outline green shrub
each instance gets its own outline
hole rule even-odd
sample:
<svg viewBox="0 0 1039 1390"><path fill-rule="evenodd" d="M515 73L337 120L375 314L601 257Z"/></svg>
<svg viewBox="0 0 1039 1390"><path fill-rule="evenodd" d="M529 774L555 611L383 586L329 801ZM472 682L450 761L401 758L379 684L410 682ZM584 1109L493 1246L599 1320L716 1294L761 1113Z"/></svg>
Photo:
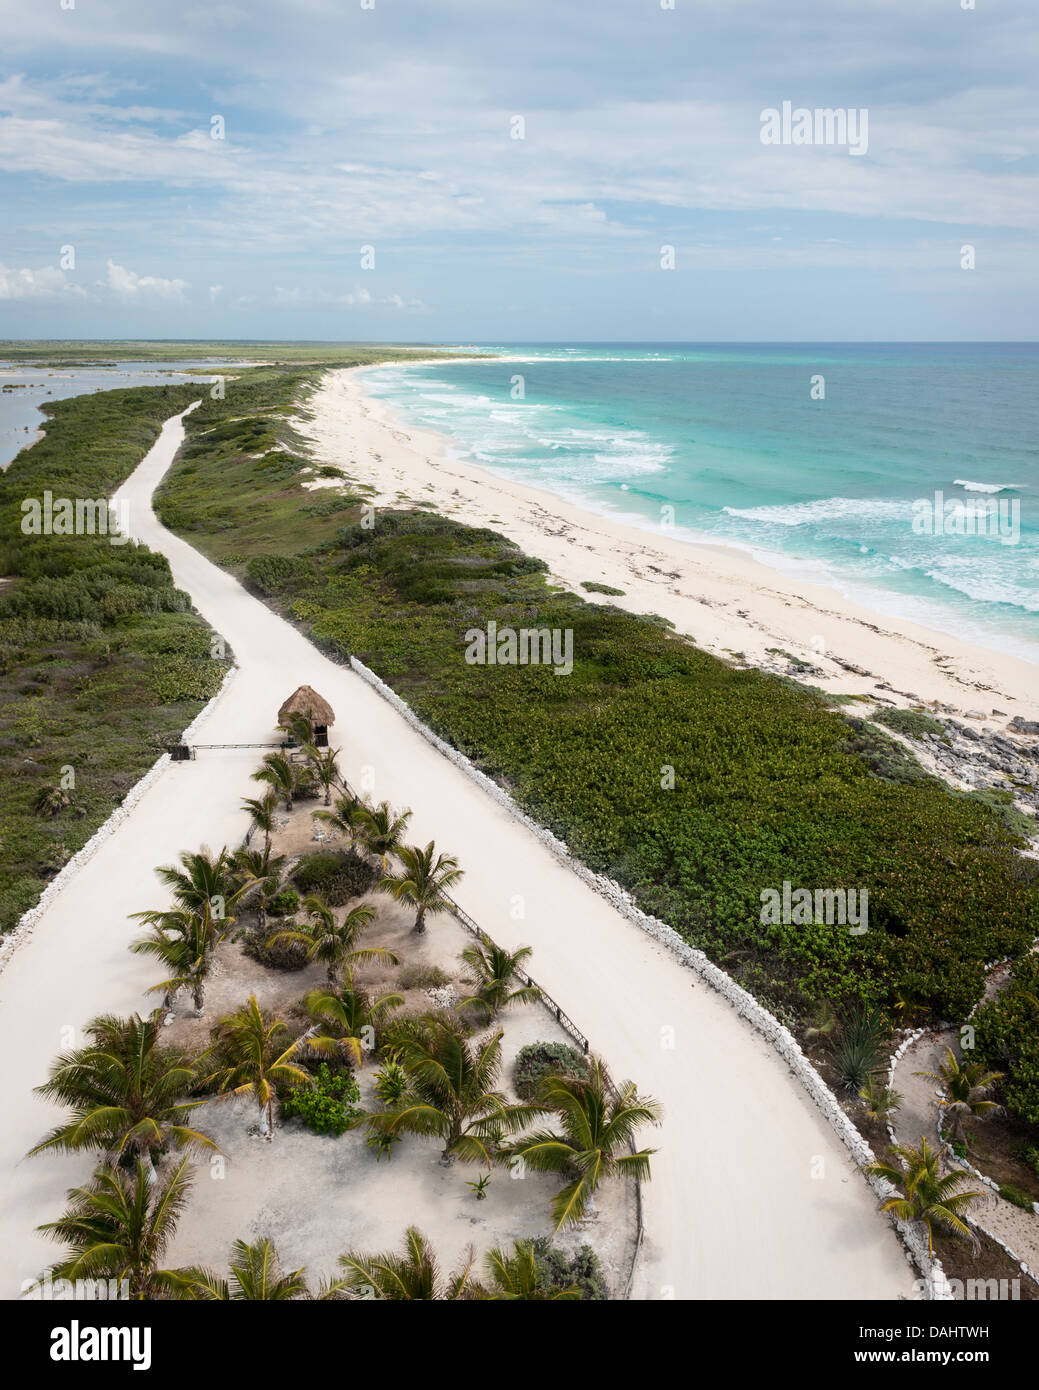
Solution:
<svg viewBox="0 0 1039 1390"><path fill-rule="evenodd" d="M363 1113L357 1104L360 1097L359 1087L353 1075L347 1071L332 1072L327 1063L320 1063L312 1087L300 1086L292 1088L283 1105L283 1114L287 1119L297 1115L307 1127L318 1133L329 1133L339 1136L352 1126Z"/></svg>
<svg viewBox="0 0 1039 1390"><path fill-rule="evenodd" d="M544 1281L550 1288L559 1289L575 1285L580 1288L582 1301L608 1301L609 1293L597 1253L586 1243L571 1257L552 1245L549 1237L538 1237L533 1242L535 1263Z"/></svg>
<svg viewBox="0 0 1039 1390"><path fill-rule="evenodd" d="M612 596L624 596L625 592L624 590L596 581L583 581L580 586L587 591Z"/></svg>
<svg viewBox="0 0 1039 1390"><path fill-rule="evenodd" d="M999 995L981 1005L974 1016L975 1046L978 1058L992 1068L1005 1073L1001 1088L1006 1108L1010 1114L1030 1125L1039 1126L1039 955L1034 953L1023 956L1013 964L1009 981Z"/></svg>
<svg viewBox="0 0 1039 1390"><path fill-rule="evenodd" d="M302 970L308 963L306 946L301 943L275 939L279 933L296 928L297 924L292 921L281 921L262 932L258 930L249 933L244 939L243 952L269 969L291 972Z"/></svg>
<svg viewBox="0 0 1039 1390"><path fill-rule="evenodd" d="M405 967L400 972L397 983L399 988L405 991L417 988L426 989L440 987L450 983L451 977L436 965L413 964Z"/></svg>
<svg viewBox="0 0 1039 1390"><path fill-rule="evenodd" d="M295 889L288 887L281 890L269 900L267 907L268 915L274 917L282 917L293 914L299 909L300 895Z"/></svg>
<svg viewBox="0 0 1039 1390"><path fill-rule="evenodd" d="M1039 1146L1026 1144L1021 1146L1020 1156L1023 1162L1039 1177Z"/></svg>
<svg viewBox="0 0 1039 1390"><path fill-rule="evenodd" d="M520 1049L513 1066L513 1078L517 1093L524 1100L531 1101L536 1098L540 1083L549 1076L587 1077L587 1065L585 1057L576 1049L566 1044L546 1041L526 1045Z"/></svg>
<svg viewBox="0 0 1039 1390"><path fill-rule="evenodd" d="M919 740L923 734L945 735L945 728L939 721L921 711L905 709L890 709L886 708L876 712L873 716L874 720L899 733L906 737Z"/></svg>
<svg viewBox="0 0 1039 1390"><path fill-rule="evenodd" d="M319 852L303 857L292 873L292 879L302 895L318 894L331 906L340 907L370 891L378 877L376 869L356 851L355 850Z"/></svg>
<svg viewBox="0 0 1039 1390"><path fill-rule="evenodd" d="M1010 1183L1000 1184L999 1193L1004 1199L1025 1210L1031 1212L1033 1208L1033 1198L1028 1194Z"/></svg>

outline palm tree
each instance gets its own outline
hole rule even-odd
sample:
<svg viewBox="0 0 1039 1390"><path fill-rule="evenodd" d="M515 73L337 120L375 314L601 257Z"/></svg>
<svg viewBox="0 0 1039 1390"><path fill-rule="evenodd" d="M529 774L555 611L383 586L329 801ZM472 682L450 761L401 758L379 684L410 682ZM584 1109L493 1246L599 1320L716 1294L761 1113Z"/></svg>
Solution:
<svg viewBox="0 0 1039 1390"><path fill-rule="evenodd" d="M236 919L232 917L215 918L207 901L200 910L176 909L165 912L151 911L131 915L145 921L151 930L150 934L131 943L129 950L135 953L155 956L171 973L169 977L150 988L149 993L164 992L163 1008L170 1009L177 992L183 988L191 989L196 1015L201 1016L204 1006L206 980L211 972L215 948L225 937Z"/></svg>
<svg viewBox="0 0 1039 1390"><path fill-rule="evenodd" d="M915 1074L944 1084L946 1095L938 1100L938 1104L946 1110L951 1119L953 1140L964 1142L964 1125L968 1118L982 1119L989 1114L1000 1109L998 1104L985 1096L997 1082L1002 1079L1003 1073L986 1070L982 1062L963 1063L958 1061L952 1049L947 1046L945 1060L938 1072L924 1071Z"/></svg>
<svg viewBox="0 0 1039 1390"><path fill-rule="evenodd" d="M309 743L305 749L305 753L319 783L325 790L324 804L327 808L331 803L331 791L339 777L336 749L331 748L319 749Z"/></svg>
<svg viewBox="0 0 1039 1390"><path fill-rule="evenodd" d="M532 955L532 947L522 947L512 954L500 947L483 934L480 945L469 945L461 954L461 958L473 972L476 978L476 994L458 1003L457 1008L473 1007L482 1009L490 1020L501 1010L521 1003L534 1002L541 998L541 990L531 984L511 991L510 986L519 969Z"/></svg>
<svg viewBox="0 0 1039 1390"><path fill-rule="evenodd" d="M287 1273L282 1273L275 1245L269 1238L263 1237L251 1244L241 1240L234 1241L230 1263L230 1280L224 1279L204 1267L189 1267L174 1271L177 1297L198 1301L298 1301L335 1298L347 1287L344 1279L323 1284L317 1294L312 1293L305 1278L305 1269L301 1268Z"/></svg>
<svg viewBox="0 0 1039 1390"><path fill-rule="evenodd" d="M276 1089L279 1085L308 1086L314 1084L311 1075L293 1060L306 1040L303 1036L282 1047L282 1035L289 1031L281 1018L272 1018L261 1010L254 995L250 995L248 1003L221 1020L215 1031L218 1068L201 1084L216 1087L220 1093L213 1099L223 1101L250 1096L260 1111L260 1132L269 1142L273 1137L273 1117Z"/></svg>
<svg viewBox="0 0 1039 1390"><path fill-rule="evenodd" d="M472 1277L473 1253L469 1249L460 1267L445 1279L441 1274L436 1257L429 1243L415 1226L406 1229L403 1253L369 1255L359 1252L348 1252L340 1257L339 1265L347 1271L345 1283L354 1293L364 1297L371 1291L380 1299L395 1301L469 1300L483 1293Z"/></svg>
<svg viewBox="0 0 1039 1390"><path fill-rule="evenodd" d="M47 1081L35 1089L42 1095L72 1108L72 1115L31 1150L33 1154L49 1150L75 1151L92 1148L139 1159L150 1179L154 1181L153 1154L165 1148L217 1149L212 1140L183 1122L202 1102L185 1099L196 1081L196 1068L187 1058L159 1047L159 1011L146 1018L135 1015L128 1019L103 1014L86 1026L87 1046L56 1058Z"/></svg>
<svg viewBox="0 0 1039 1390"><path fill-rule="evenodd" d="M466 1161L481 1161L490 1167L495 1148L503 1133L515 1133L545 1112L542 1106L510 1103L495 1087L501 1070L501 1029L481 1043L467 1041L456 1025L430 1014L420 1034L401 1043L401 1059L411 1080L411 1088L398 1104L369 1118L369 1129L393 1137L405 1132L438 1136L443 1142L441 1162L449 1165L456 1157Z"/></svg>
<svg viewBox="0 0 1039 1390"><path fill-rule="evenodd" d="M364 804L350 793L337 799L334 810L316 810L312 812L312 818L329 825L337 832L352 842L356 834L355 818L358 808Z"/></svg>
<svg viewBox="0 0 1039 1390"><path fill-rule="evenodd" d="M532 1301L581 1300L582 1292L579 1286L573 1284L558 1289L549 1284L538 1266L533 1241L515 1241L512 1253L508 1255L502 1248L491 1248L484 1257L484 1267L487 1277L487 1298L498 1301Z"/></svg>
<svg viewBox="0 0 1039 1390"><path fill-rule="evenodd" d="M34 813L39 816L54 818L71 805L72 801L68 791L59 787L47 786L41 788L34 800L33 805Z"/></svg>
<svg viewBox="0 0 1039 1390"><path fill-rule="evenodd" d="M243 889L241 901L255 907L258 927L262 932L265 928L267 912L270 902L281 891L286 855L271 856L269 839L262 851L239 848L232 857L232 867L235 883Z"/></svg>
<svg viewBox="0 0 1039 1390"><path fill-rule="evenodd" d="M879 1083L875 1075L871 1074L866 1083L859 1091L859 1097L864 1103L864 1111L871 1120L885 1121L900 1108L903 1098L899 1092Z"/></svg>
<svg viewBox="0 0 1039 1390"><path fill-rule="evenodd" d="M555 1172L571 1178L552 1202L557 1228L580 1221L587 1211L592 1197L602 1179L615 1176L649 1180L651 1149L625 1153L620 1150L632 1144L641 1124L660 1124L661 1108L654 1099L639 1095L633 1082L625 1080L614 1090L602 1060L591 1056L586 1077L550 1076L544 1079L538 1093L543 1108L558 1111L562 1132L544 1130L525 1135L501 1151L501 1158L508 1163L519 1157L535 1171Z"/></svg>
<svg viewBox="0 0 1039 1390"><path fill-rule="evenodd" d="M264 851L269 852L272 834L275 827L275 820L277 805L277 794L273 790L268 792L261 798L250 799L242 798L242 807L250 813L252 820L252 827L263 831L265 838Z"/></svg>
<svg viewBox="0 0 1039 1390"><path fill-rule="evenodd" d="M402 845L396 852L402 866L401 872L385 876L378 884L379 890L389 893L398 901L404 902L416 908L415 933L424 933L426 915L448 910L452 904L445 891L462 878L463 874L456 859L443 853L435 857L435 845L432 841L424 848Z"/></svg>
<svg viewBox="0 0 1039 1390"><path fill-rule="evenodd" d="M167 1178L153 1185L144 1164L139 1161L133 1176L113 1168L99 1167L90 1186L71 1189L67 1194L69 1205L62 1217L37 1229L68 1244L68 1253L49 1270L52 1277L74 1281L80 1279L115 1279L126 1283L131 1299L146 1300L164 1296L176 1287L177 1277L173 1271L157 1268L172 1238L185 1203L190 1182L186 1157Z"/></svg>
<svg viewBox="0 0 1039 1390"><path fill-rule="evenodd" d="M927 1229L929 1254L933 1256L934 1226L970 1240L975 1247L978 1243L976 1237L962 1218L973 1203L984 1194L979 1191L958 1191L963 1178L961 1172L940 1173L940 1152L931 1149L926 1138L921 1136L919 1149L894 1145L893 1151L906 1167L891 1163L877 1162L868 1166L866 1172L886 1180L902 1192L883 1201L880 1209L908 1222L921 1222Z"/></svg>
<svg viewBox="0 0 1039 1390"><path fill-rule="evenodd" d="M319 1036L334 1040L351 1058L355 1066L361 1066L366 1045L365 1029L373 1035L379 1019L383 1014L402 1007L405 1001L403 995L390 993L373 1000L366 992L355 986L351 972L347 969L342 986L338 990L318 989L310 991L305 998L304 1006L319 1030Z"/></svg>
<svg viewBox="0 0 1039 1390"><path fill-rule="evenodd" d="M307 715L297 711L289 714L278 726L298 745L307 752L314 747L314 725Z"/></svg>
<svg viewBox="0 0 1039 1390"><path fill-rule="evenodd" d="M403 839L413 812L408 808L397 814L386 800L374 808L361 803L356 805L350 817L354 838L359 840L368 854L380 857L382 869L385 874L389 856L400 852Z"/></svg>
<svg viewBox="0 0 1039 1390"><path fill-rule="evenodd" d="M261 768L252 774L252 779L266 783L285 800L286 810L291 812L293 808L293 800L298 784L297 771L287 756L280 753L271 753L264 758Z"/></svg>
<svg viewBox="0 0 1039 1390"><path fill-rule="evenodd" d="M375 909L367 904L360 904L347 912L341 922L336 919L335 911L318 895L310 895L303 900L302 908L310 919L310 926L302 930L293 928L278 932L269 944L293 943L306 946L308 959L321 960L326 966L327 979L330 986L335 983L338 971L342 968L378 960L393 964L399 964L399 958L388 949L379 947L358 948L356 942L375 916Z"/></svg>
<svg viewBox="0 0 1039 1390"><path fill-rule="evenodd" d="M244 890L236 890L231 878L229 854L225 846L216 856L204 846L200 851L180 854L179 867L175 865L160 866L156 871L159 878L171 891L176 906L199 912L206 905L216 909L217 917L230 909ZM136 914L144 919L147 914Z"/></svg>

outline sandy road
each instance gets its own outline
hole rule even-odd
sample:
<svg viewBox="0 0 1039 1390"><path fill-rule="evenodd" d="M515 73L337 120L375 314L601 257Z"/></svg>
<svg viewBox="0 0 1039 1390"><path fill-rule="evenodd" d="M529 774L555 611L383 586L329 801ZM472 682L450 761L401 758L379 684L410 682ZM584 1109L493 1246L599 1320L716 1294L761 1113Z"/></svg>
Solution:
<svg viewBox="0 0 1039 1390"><path fill-rule="evenodd" d="M273 737L277 706L297 684L308 682L329 699L338 717L333 733L345 775L356 785L366 767L374 773L374 795L413 808L412 832L420 844L432 838L459 857L466 873L458 899L503 945L532 944L536 976L568 1011L619 1076L631 1076L665 1106L665 1123L646 1137L659 1148L646 1192L647 1235L636 1291L638 1298L893 1298L911 1293L913 1277L897 1239L846 1152L771 1048L722 1001L558 862L542 844L421 738L357 676L326 658L301 635L154 518L149 499L183 438L180 417L167 422L160 438L118 495L129 501L132 534L169 557L176 581L233 649L240 669L198 733L198 742L263 742ZM258 753L213 751L169 768L46 914L0 975L0 1054L9 1059L0 1154L0 1293L9 1298L54 1255L54 1247L33 1232L37 1223L58 1214L64 1189L89 1169L86 1158L23 1158L26 1149L55 1121L54 1111L31 1094L55 1054L93 1014L140 1009L155 968L124 949L136 930L126 914L161 902L152 868L187 848L237 841L247 825L238 807ZM523 899L524 920L512 918L515 898Z"/></svg>

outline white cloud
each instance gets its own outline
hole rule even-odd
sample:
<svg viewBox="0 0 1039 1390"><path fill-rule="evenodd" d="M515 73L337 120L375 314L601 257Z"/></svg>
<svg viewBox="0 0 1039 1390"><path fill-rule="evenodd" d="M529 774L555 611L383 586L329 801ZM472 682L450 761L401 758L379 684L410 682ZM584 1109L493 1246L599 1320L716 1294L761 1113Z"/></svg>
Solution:
<svg viewBox="0 0 1039 1390"><path fill-rule="evenodd" d="M36 270L28 268L17 269L9 268L0 263L0 300L19 300L36 299L53 300L69 296L87 298L87 292L81 287L69 281L62 270L53 266L46 266Z"/></svg>
<svg viewBox="0 0 1039 1390"><path fill-rule="evenodd" d="M209 286L208 290L209 302L214 305L223 292L223 285L218 284Z"/></svg>
<svg viewBox="0 0 1039 1390"><path fill-rule="evenodd" d="M183 299L184 291L189 288L188 282L181 279L169 279L152 276L141 276L109 259L107 263L107 278L103 285L119 298L127 300L157 300L166 301Z"/></svg>

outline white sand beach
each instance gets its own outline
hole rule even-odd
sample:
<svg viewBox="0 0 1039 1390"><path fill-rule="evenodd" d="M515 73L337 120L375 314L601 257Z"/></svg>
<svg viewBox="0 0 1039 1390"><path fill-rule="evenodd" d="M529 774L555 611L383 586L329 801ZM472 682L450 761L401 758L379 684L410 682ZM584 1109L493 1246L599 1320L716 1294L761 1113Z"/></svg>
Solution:
<svg viewBox="0 0 1039 1390"><path fill-rule="evenodd" d="M482 789L433 748L360 678L332 661L218 568L156 522L149 500L183 436L179 418L168 422L159 440L119 494L129 501L133 534L169 557L175 580L231 645L240 668L196 735L199 743L269 742L281 700L300 682L318 689L337 711L333 735L346 777L358 783L362 767L374 772L374 796L414 810L411 832L419 844L431 839L458 856L466 874L456 894L464 908L505 947L533 946L532 968L621 1078L630 1076L665 1107L664 1125L644 1137L658 1149L646 1195L647 1236L635 1292L642 1299L892 1299L912 1296L914 1276L895 1233L850 1157L777 1054L733 1009L584 883ZM60 1214L65 1187L88 1175L90 1157L24 1156L57 1117L34 1093L56 1052L77 1042L83 1025L98 1012L143 1010L156 970L125 947L138 931L126 915L163 902L152 868L186 849L237 842L247 826L239 805L256 752L200 751L197 761L170 765L86 867L52 903L0 973L0 1052L18 1060L8 1079L0 1151L1 1296L9 1297L56 1256L34 1227ZM449 498L457 488L459 516L500 507L504 528L574 574L580 545L582 577L627 577L632 564L644 571L636 606L677 614L708 581L689 559L670 561L662 547L640 537L641 553L598 550L603 525L422 457L423 449L361 407L353 380L336 373L319 402L318 431L360 470L378 453L386 486L420 487L421 468ZM926 665L910 639L878 640L858 657L897 683L924 685ZM712 578L718 607L702 609L719 642L746 642L732 619L736 580ZM341 1224L342 1247L353 1244L348 1220L332 1201L326 1221ZM648 568L660 558L683 577L657 584ZM904 675L880 658L905 647ZM775 587L754 621L772 605L778 619L784 601ZM422 1213L403 1210L387 1214L399 1228ZM549 536L554 517L565 522L573 539ZM513 920L515 894L525 901L525 920ZM951 699L959 678L944 677ZM442 1251L445 1268L458 1252Z"/></svg>
<svg viewBox="0 0 1039 1390"><path fill-rule="evenodd" d="M728 658L739 652L750 665L786 671L787 659L767 649L776 648L817 668L804 679L834 692L875 696L896 705L933 704L961 717L977 716L976 726L1000 727L1013 717L1039 717L1039 672L1029 662L863 608L833 589L795 580L735 547L691 543L668 532L637 529L577 507L552 494L507 480L451 455L445 437L404 426L383 403L365 395L365 368L330 370L309 404L311 417L298 426L313 441L316 460L343 468L351 477L376 487L375 504L401 505L401 494L469 524L493 527L548 564L554 580L595 601L608 601L637 613L657 613L706 650ZM596 581L624 591L623 596L600 600L579 587L583 581Z"/></svg>

